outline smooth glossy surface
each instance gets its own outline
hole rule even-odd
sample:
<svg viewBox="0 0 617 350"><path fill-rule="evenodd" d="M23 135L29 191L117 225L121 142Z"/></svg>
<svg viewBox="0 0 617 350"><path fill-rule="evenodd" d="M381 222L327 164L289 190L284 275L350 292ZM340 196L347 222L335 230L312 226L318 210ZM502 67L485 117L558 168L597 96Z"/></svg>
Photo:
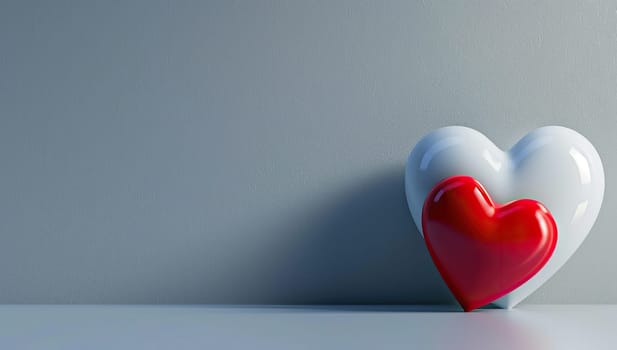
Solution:
<svg viewBox="0 0 617 350"><path fill-rule="evenodd" d="M552 258L535 276L494 303L502 307L513 307L533 292L554 274L573 254L588 234L600 210L604 192L604 174L601 160L593 145L582 135L566 127L550 126L536 129L525 136L508 151L503 152L481 133L470 128L458 126L451 126L434 130L417 143L408 159L405 178L406 195L411 214L418 228L422 234L421 222L422 208L426 196L439 181L455 175L469 175L480 181L497 203L504 203L523 198L531 198L540 202L551 212L557 225L559 238Z"/></svg>
<svg viewBox="0 0 617 350"><path fill-rule="evenodd" d="M424 206L422 219L424 236L429 251L441 275L465 311L470 311L492 302L518 287L538 272L548 261L555 248L557 240L557 229L550 212L535 200L523 199L500 205L494 203L484 188L473 178L466 176L454 176L441 181L428 195Z"/></svg>
<svg viewBox="0 0 617 350"><path fill-rule="evenodd" d="M495 309L464 313L445 306L375 306L367 305L345 306L126 306L90 306L0 305L0 349L39 350L206 349L265 349L269 350L312 349L395 349L476 350L480 349L521 350L615 349L617 334L614 330L617 319L617 305L525 305L511 311Z"/></svg>

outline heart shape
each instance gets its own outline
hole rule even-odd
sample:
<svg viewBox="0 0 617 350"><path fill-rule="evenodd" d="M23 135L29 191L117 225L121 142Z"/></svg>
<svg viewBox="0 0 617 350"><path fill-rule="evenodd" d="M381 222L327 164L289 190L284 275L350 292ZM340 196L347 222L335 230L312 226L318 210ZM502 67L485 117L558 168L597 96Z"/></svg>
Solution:
<svg viewBox="0 0 617 350"><path fill-rule="evenodd" d="M486 190L473 178L466 176L455 176L446 179L437 184L427 197L423 208L422 219L422 226L427 247L434 262L442 277L465 311L470 311L494 301L523 284L539 271L548 261L555 248L557 240L557 227L549 211L536 201L529 199L518 200L502 205L495 205Z"/></svg>
<svg viewBox="0 0 617 350"><path fill-rule="evenodd" d="M588 234L599 213L604 193L604 173L601 159L592 144L576 131L561 126L549 126L536 129L522 138L509 150L504 152L477 130L461 126L449 126L432 131L418 142L408 158L405 177L405 186L408 205L418 230L422 234L422 209L427 196L437 183L446 178L458 175L471 176L480 182L496 202L504 203L523 198L530 198L540 202L550 211L556 223L559 234L559 238L552 256L542 269L525 283L494 302L499 307L511 308L527 297L551 277L576 251Z"/></svg>

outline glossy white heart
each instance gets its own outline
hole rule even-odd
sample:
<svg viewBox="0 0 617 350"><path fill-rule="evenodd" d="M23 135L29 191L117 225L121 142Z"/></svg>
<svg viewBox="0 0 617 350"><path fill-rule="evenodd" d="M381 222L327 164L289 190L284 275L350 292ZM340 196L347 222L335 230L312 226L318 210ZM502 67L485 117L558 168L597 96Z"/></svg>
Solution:
<svg viewBox="0 0 617 350"><path fill-rule="evenodd" d="M481 182L496 202L504 203L523 198L534 199L544 204L552 214L556 222L558 230L557 246L550 260L538 273L520 287L494 302L499 307L510 308L519 303L547 281L572 255L587 236L597 217L602 203L604 191L604 172L600 157L591 143L576 131L561 126L548 126L534 130L521 139L507 152L502 151L480 132L470 128L458 126L451 126L434 130L419 141L411 152L406 166L405 185L407 200L413 219L422 235L422 210L425 198L433 187L442 179L456 175L472 176Z"/></svg>

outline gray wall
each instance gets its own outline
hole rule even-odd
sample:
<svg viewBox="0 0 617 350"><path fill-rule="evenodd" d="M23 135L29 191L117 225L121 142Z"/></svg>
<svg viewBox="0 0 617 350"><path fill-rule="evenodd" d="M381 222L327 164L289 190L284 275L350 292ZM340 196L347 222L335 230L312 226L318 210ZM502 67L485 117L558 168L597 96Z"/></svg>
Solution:
<svg viewBox="0 0 617 350"><path fill-rule="evenodd" d="M479 129L506 148L527 131L549 123L576 128L596 145L604 161L607 183L604 206L590 236L566 266L527 302L536 303L617 303L615 212L617 205L617 188L613 184L617 163L617 4L613 1L352 1L88 2L2 0L0 7L0 303L447 303L453 300L436 272L408 214L403 191L403 166L409 151L422 134L441 126L458 123Z"/></svg>

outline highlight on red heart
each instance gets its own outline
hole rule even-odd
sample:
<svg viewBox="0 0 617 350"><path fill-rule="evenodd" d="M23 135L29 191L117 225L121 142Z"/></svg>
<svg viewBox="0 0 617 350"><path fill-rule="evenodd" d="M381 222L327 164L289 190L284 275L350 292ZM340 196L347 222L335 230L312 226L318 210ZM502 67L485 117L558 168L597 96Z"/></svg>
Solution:
<svg viewBox="0 0 617 350"><path fill-rule="evenodd" d="M427 247L438 270L449 288L465 311L470 311L488 304L505 295L523 284L532 277L547 263L556 247L557 239L557 226L549 210L540 203L532 199L520 199L504 204L495 204L482 184L470 176L452 176L441 181L432 190L426 198L422 212L422 226Z"/></svg>

